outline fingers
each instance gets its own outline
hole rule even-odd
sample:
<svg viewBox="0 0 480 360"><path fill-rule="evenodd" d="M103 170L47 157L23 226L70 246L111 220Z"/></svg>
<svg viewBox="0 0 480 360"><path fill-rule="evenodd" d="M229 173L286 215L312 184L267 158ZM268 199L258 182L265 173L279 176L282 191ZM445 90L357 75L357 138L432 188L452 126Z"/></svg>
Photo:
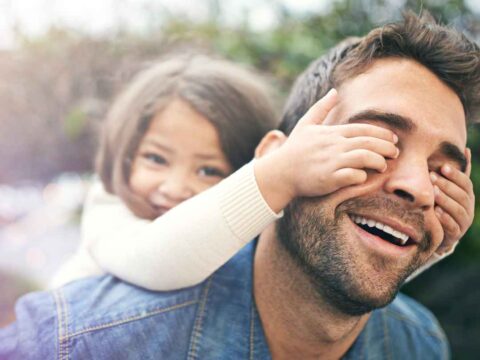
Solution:
<svg viewBox="0 0 480 360"><path fill-rule="evenodd" d="M465 173L462 172L449 165L443 165L440 170L441 175L432 172L430 175L434 185L435 201L435 212L444 230L445 237L437 252L451 249L460 239L465 233L473 221L475 201L472 182L469 177L471 165L470 159L471 155L468 148L465 153L467 160L467 167Z"/></svg>
<svg viewBox="0 0 480 360"><path fill-rule="evenodd" d="M467 174L460 171L449 165L443 165L441 168L441 173L444 177L452 182L469 194L473 194L473 184L470 178Z"/></svg>
<svg viewBox="0 0 480 360"><path fill-rule="evenodd" d="M454 201L466 207L469 205L470 192L473 192L473 185L468 177L464 173L452 168L448 173L450 177L449 179L438 175L433 172L429 173L433 184L440 188L443 193ZM443 172L445 165L442 169L442 174L445 173Z"/></svg>
<svg viewBox="0 0 480 360"><path fill-rule="evenodd" d="M360 184L364 183L367 179L367 175L366 171L358 169L346 168L342 168L335 171L332 175L334 181L337 186L337 189L348 186Z"/></svg>
<svg viewBox="0 0 480 360"><path fill-rule="evenodd" d="M301 126L307 124L321 124L326 117L330 111L336 104L338 100L338 95L336 89L331 89L327 94L313 105L298 122L297 125Z"/></svg>
<svg viewBox="0 0 480 360"><path fill-rule="evenodd" d="M441 245L443 249L450 248L454 243L458 241L461 236L461 231L460 227L453 217L446 212L442 210L442 208L436 205L435 211L441 223L443 228L446 235Z"/></svg>
<svg viewBox="0 0 480 360"><path fill-rule="evenodd" d="M440 190L438 186L434 185L435 201L437 208L441 208L440 214L437 211L437 215L442 214L447 214L453 218L456 223L456 227L460 229L461 226L464 225L468 218L468 212L466 208L457 202ZM451 230L455 230L452 225Z"/></svg>
<svg viewBox="0 0 480 360"><path fill-rule="evenodd" d="M396 134L390 130L382 127L369 124L355 123L353 124L339 125L335 126L336 129L342 136L350 138L353 137L362 137L366 136L373 137L396 143L398 142L398 138Z"/></svg>
<svg viewBox="0 0 480 360"><path fill-rule="evenodd" d="M350 151L356 149L363 149L372 151L381 155L385 157L392 158L398 157L399 153L399 149L390 141L385 140L373 137L361 136L357 137L346 139L345 150Z"/></svg>
<svg viewBox="0 0 480 360"><path fill-rule="evenodd" d="M442 255L451 251L462 237L464 233L459 225L447 212L443 211L440 206L435 206L435 212L442 226L444 233L444 238L442 242L436 251L437 254Z"/></svg>
<svg viewBox="0 0 480 360"><path fill-rule="evenodd" d="M467 159L467 167L465 173L469 178L471 174L471 150L470 148L466 148L465 151L465 155Z"/></svg>
<svg viewBox="0 0 480 360"><path fill-rule="evenodd" d="M460 236L464 234L473 221L473 217L475 198L473 191L473 184L467 175L458 170L451 167L446 171L447 166L443 166L441 170L442 174L449 175L448 179L437 175L433 173L430 174L432 181L434 185L435 201L439 210L436 215L447 214L456 222L459 229ZM446 221L447 228L445 228L446 232L456 233L455 226ZM448 220L446 216L443 216L443 219Z"/></svg>
<svg viewBox="0 0 480 360"><path fill-rule="evenodd" d="M361 149L356 149L351 151L343 153L338 156L338 163L337 168L339 169L343 168L362 169L371 169L376 170L380 172L384 172L387 167L386 159L381 155L369 150Z"/></svg>

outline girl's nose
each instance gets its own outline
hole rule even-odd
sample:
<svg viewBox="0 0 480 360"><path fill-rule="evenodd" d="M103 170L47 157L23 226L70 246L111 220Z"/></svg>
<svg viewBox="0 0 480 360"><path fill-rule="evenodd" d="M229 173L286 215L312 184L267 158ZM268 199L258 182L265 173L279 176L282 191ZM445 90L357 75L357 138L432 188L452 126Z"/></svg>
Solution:
<svg viewBox="0 0 480 360"><path fill-rule="evenodd" d="M158 187L158 191L162 193L168 199L177 203L181 202L193 196L194 194L192 189L192 185L188 175L177 171L170 174L160 183Z"/></svg>

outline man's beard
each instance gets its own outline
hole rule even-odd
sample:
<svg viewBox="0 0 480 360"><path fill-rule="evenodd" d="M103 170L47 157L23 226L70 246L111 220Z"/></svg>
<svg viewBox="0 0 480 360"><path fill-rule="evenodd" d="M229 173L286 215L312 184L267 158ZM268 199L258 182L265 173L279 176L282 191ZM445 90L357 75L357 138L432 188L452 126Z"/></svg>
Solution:
<svg viewBox="0 0 480 360"><path fill-rule="evenodd" d="M405 279L425 261L425 253L431 251L432 243L430 233L424 232L424 220L422 212L409 212L393 200L377 197L351 199L338 205L333 219L329 219L319 199L297 199L286 208L284 216L277 224L276 232L281 244L309 278L317 294L332 307L347 315L358 316L387 305L394 299ZM417 252L406 266L400 268L393 266L385 258L372 255L368 265L374 273L381 274L380 279L375 279L359 261L357 256L346 240L349 235L341 226L347 219L347 211L351 213L364 214L381 212L386 215L394 215L421 230L424 235L417 248Z"/></svg>

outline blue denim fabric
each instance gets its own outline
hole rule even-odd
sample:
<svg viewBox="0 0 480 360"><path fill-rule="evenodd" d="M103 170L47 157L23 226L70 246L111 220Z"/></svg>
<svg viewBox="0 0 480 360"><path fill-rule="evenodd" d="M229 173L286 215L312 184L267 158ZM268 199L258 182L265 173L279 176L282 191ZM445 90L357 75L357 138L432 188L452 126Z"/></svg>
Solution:
<svg viewBox="0 0 480 360"><path fill-rule="evenodd" d="M252 272L255 243L247 246L234 258L203 283L191 288L170 292L151 292L122 282L110 276L106 276L78 281L52 292L33 293L22 298L17 305L17 322L0 331L0 359L42 359L116 359L173 359L271 359L270 354L252 295ZM344 358L353 359L449 359L449 349L444 333L430 312L414 301L403 295L399 295L394 302L385 308L373 312L365 328Z"/></svg>

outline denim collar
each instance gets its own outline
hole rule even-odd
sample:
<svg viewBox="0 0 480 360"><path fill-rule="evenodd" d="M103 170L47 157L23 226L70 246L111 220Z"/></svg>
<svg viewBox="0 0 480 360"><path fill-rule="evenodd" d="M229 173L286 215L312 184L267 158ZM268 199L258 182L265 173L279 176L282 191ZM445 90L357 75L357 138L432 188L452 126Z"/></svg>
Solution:
<svg viewBox="0 0 480 360"><path fill-rule="evenodd" d="M253 297L253 261L256 245L256 241L248 245L235 257L235 261L231 261L225 265L208 280L203 290L193 328L188 355L188 359L219 359L223 357L243 359L272 359L269 350ZM368 322L350 349L345 355L343 359L368 359L372 355L381 358L388 358L391 351L386 317L383 309L373 311ZM225 351L217 355L219 342Z"/></svg>
<svg viewBox="0 0 480 360"><path fill-rule="evenodd" d="M253 279L253 259L256 243L250 243L235 257L235 261L231 261L218 270L207 282L202 293L193 327L187 359L213 359L220 358L257 359L271 359L270 355L253 297L252 289ZM225 351L221 354L217 354L219 342Z"/></svg>

